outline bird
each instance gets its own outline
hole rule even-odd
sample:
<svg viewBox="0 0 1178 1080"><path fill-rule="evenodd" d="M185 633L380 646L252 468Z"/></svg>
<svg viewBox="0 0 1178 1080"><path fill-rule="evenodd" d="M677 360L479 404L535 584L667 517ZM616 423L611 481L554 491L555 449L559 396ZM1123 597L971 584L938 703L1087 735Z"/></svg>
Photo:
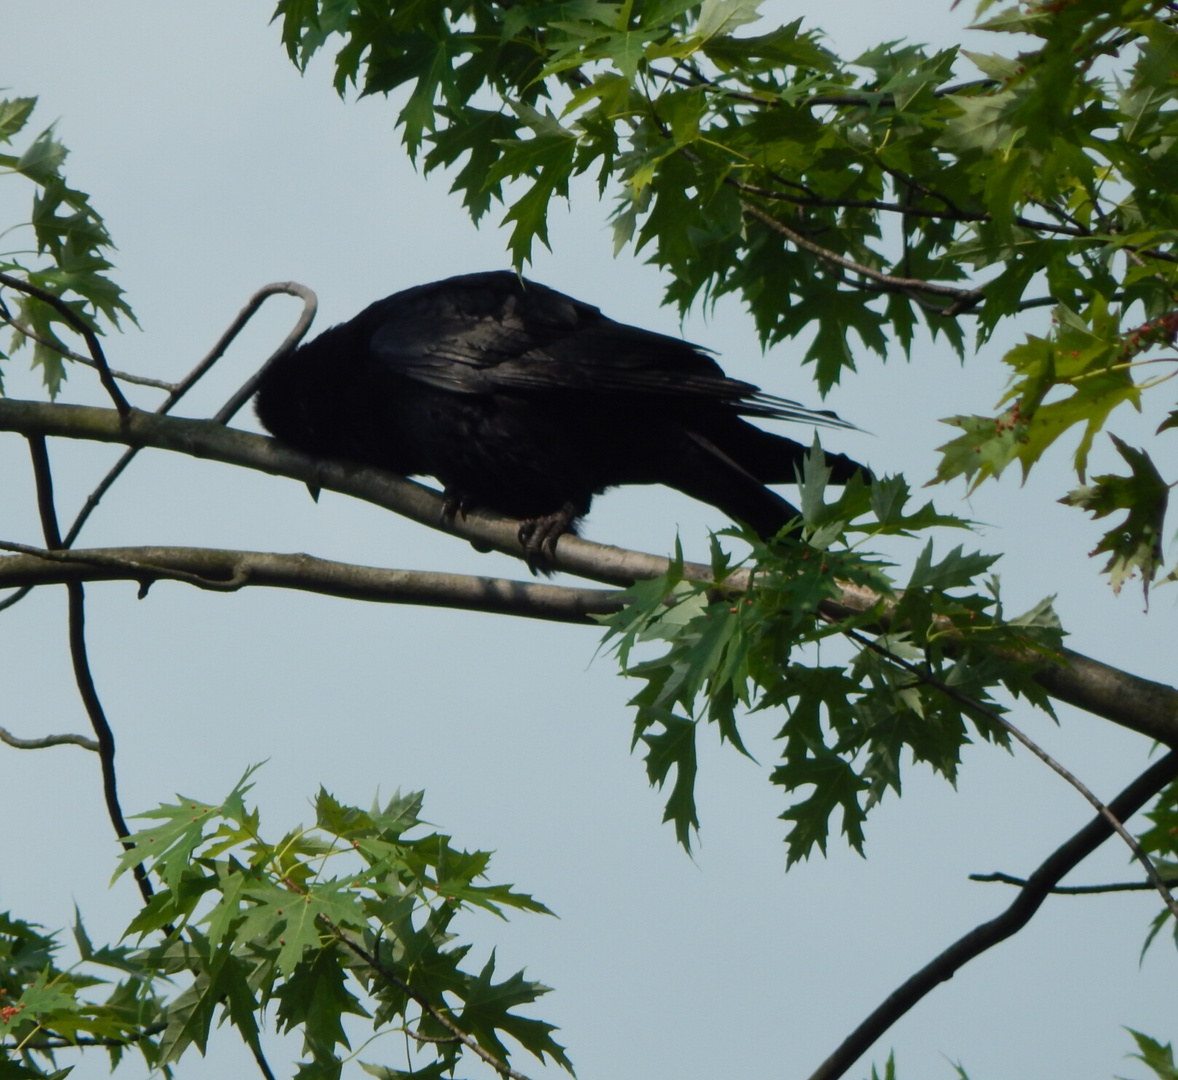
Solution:
<svg viewBox="0 0 1178 1080"><path fill-rule="evenodd" d="M313 456L342 459L404 475L433 477L443 486L443 520L477 507L520 520L519 539L531 570L552 556L559 536L575 532L595 496L622 484L664 484L711 505L769 539L798 516L798 510L766 485L797 482L808 447L750 424L748 417L850 427L834 415L765 393L750 383L728 377L707 351L684 340L614 321L594 307L508 270L460 275L397 292L271 362L258 379L255 410L261 425L278 440ZM846 455L825 456L835 484L869 471Z"/></svg>

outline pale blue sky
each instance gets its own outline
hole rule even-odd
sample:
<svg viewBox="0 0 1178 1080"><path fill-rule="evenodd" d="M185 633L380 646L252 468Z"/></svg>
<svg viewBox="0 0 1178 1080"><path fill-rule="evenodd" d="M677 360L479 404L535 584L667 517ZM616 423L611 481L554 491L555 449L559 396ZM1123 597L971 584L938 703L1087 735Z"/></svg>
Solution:
<svg viewBox="0 0 1178 1080"><path fill-rule="evenodd" d="M492 874L542 898L562 919L468 920L479 958L497 944L502 971L521 967L555 988L536 1013L556 1023L582 1078L805 1077L885 994L947 944L1014 898L1009 889L966 882L970 871L1026 872L1090 816L1086 804L1037 763L984 746L970 749L958 792L918 771L870 820L867 862L842 847L785 875L781 799L767 784L776 717L746 724L759 767L702 739L701 842L694 863L677 849L638 759L628 756L631 692L586 629L252 590L228 597L161 583L141 602L127 583L90 587L89 634L95 677L117 735L124 808L134 813L180 792L218 799L249 764L268 758L255 790L273 834L311 816L307 801L321 783L342 799L366 804L377 790L426 788L426 815L464 846L496 848ZM321 64L301 79L282 53L268 3L4 0L0 7L0 87L42 97L34 127L57 120L73 182L91 193L119 245L117 275L143 326L107 343L114 366L169 378L187 371L259 285L296 278L320 294L319 330L396 289L461 272L505 266L506 232L473 229L442 175L424 180L406 164L393 124L396 107L381 98L341 105ZM959 1060L974 1079L1137 1076L1123 1024L1172 1038L1173 948L1161 942L1139 970L1136 955L1157 901L1140 897L1051 900L1028 930L967 968L896 1027L872 1055L880 1063L895 1045L901 1078L948 1078ZM523 576L523 566L328 492L315 505L299 484L175 456L144 453L87 526L86 544L178 543L293 551L374 564ZM963 511L990 524L975 546L1009 553L998 566L1012 611L1054 592L1074 647L1149 677L1173 681L1173 593L1159 592L1147 619L1137 593L1113 600L1087 557L1099 531L1053 501L1069 487L1062 454L1023 488L1014 475L979 492ZM137 898L126 882L106 890L115 851L93 759L74 747L24 754L0 747L6 828L0 838L0 910L64 927L77 900L96 940L120 934ZM1002 388L997 345L961 367L945 348L923 343L910 364L864 356L861 375L829 402L873 435L829 434L827 442L919 484L931 476L945 415L991 409ZM677 334L658 273L626 252L614 261L604 208L586 184L552 222L553 253L540 251L529 276L601 306L611 317ZM85 729L65 652L64 593L44 590L2 617L0 723L22 735ZM896 5L844 0L813 7L775 0L773 18L814 17L844 55L899 36L946 46L958 39L971 9L933 0ZM590 538L666 553L678 529L690 555L724 519L675 493L632 488L599 499L585 531ZM1061 707L1062 728L1021 708L1014 717L1107 797L1144 767L1146 740ZM716 350L727 369L784 395L817 402L790 346L762 355L738 303L686 322L683 334ZM276 300L182 409L183 415L209 415L284 335L296 302ZM39 541L23 440L0 435L6 484L0 537ZM75 508L113 456L105 447L51 444L61 507ZM232 1032L222 1033L206 1059L185 1058L179 1079L257 1074ZM1126 878L1126 854L1110 845L1078 879ZM27 214L27 192L11 179L0 185L0 221ZM20 357L4 371L10 395L38 395ZM76 371L63 400L99 401L89 372ZM383 1040L363 1057L394 1062L395 1040ZM1117 429L1140 443L1157 419ZM105 1074L98 1058L72 1074L86 1080ZM935 491L946 507L961 509L957 488Z"/></svg>

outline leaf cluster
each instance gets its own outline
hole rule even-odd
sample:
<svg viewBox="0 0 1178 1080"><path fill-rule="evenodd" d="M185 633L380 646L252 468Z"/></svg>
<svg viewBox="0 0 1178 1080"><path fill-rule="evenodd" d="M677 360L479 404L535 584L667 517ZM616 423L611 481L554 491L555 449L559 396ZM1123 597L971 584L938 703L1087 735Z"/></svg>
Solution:
<svg viewBox="0 0 1178 1080"><path fill-rule="evenodd" d="M69 1073L70 1067L58 1067L57 1056L80 1046L106 1047L112 1068L120 1063L127 1048L137 1048L150 1068L162 1067L157 1037L163 1029L166 1001L155 989L153 973L138 962L133 949L125 946L93 948L78 914L73 933L80 961L67 969L58 965L59 942L37 926L4 913L0 915L0 1076L58 1079ZM94 1001L100 987L106 991L102 1000Z"/></svg>
<svg viewBox="0 0 1178 1080"><path fill-rule="evenodd" d="M120 315L135 320L121 290L106 273L113 267L108 257L114 246L104 223L86 193L69 185L62 171L67 151L50 126L32 139L19 153L0 152L0 175L22 177L34 185L32 213L24 228L32 231L33 246L29 249L0 251L0 273L14 275L64 301L75 316L97 334L102 334L102 318L118 327ZM40 368L49 394L55 395L65 374L62 355L68 350L61 333L77 333L59 310L37 297L21 293L15 312L11 312L0 295L0 317L14 328L10 352L31 341L34 365ZM0 99L0 148L12 146L13 140L24 131L36 104L36 98ZM13 226L4 235L24 235L23 229ZM0 349L0 362L7 357Z"/></svg>
<svg viewBox="0 0 1178 1080"><path fill-rule="evenodd" d="M572 1069L551 1025L516 1011L549 991L520 972L497 979L494 952L476 970L462 967L471 945L457 943L452 924L459 912L482 908L502 918L507 909L549 914L545 905L507 885L485 883L490 853L456 850L447 835L422 830L420 794L399 795L364 812L319 790L313 827L292 829L273 843L263 838L258 811L246 805L249 772L221 804L185 798L140 815L153 823L132 834L115 876L142 862L162 885L127 928L139 945L96 952L78 929L83 961L124 969L130 976L101 1007L89 1004L76 993L97 980L61 973L50 962L55 945L24 924L0 923L0 976L10 1008L0 1008L0 1052L41 1077L30 1057L37 1048L74 1046L79 1034L104 1036L116 1061L126 1046L137 1045L152 1066L166 1071L192 1046L204 1053L214 1020L228 1020L254 1052L261 1054L259 1021L269 1006L279 1031L302 1033L304 1058L296 1074L302 1079L338 1076L344 1063L356 1056L345 1022L349 1016L369 1021L375 1033L401 1032L407 1035L404 1068L366 1063L377 1076L434 1076L451 1073L475 1049L505 1068L512 1057L509 1043ZM184 986L166 997L157 990L160 982Z"/></svg>
<svg viewBox="0 0 1178 1080"><path fill-rule="evenodd" d="M721 740L748 756L740 729L773 715L779 760L768 776L790 801L780 817L789 823L787 864L806 858L816 849L825 854L834 815L848 844L862 853L866 815L889 788L900 793L902 761L909 756L954 782L964 746L975 736L1006 746L1007 736L986 714L1006 711L992 696L999 687L1051 712L1047 697L1029 678L1028 657L1057 648L1061 634L1048 600L1024 616L1008 618L998 600L997 580L987 575L996 558L956 548L937 560L929 540L905 582L895 581L889 563L848 543L848 538L902 534L931 523L965 525L937 514L929 504L907 513L909 494L902 481L886 477L868 489L854 481L829 505L822 501L824 478L813 456L807 461L803 527L765 544L746 534L756 562L750 567L733 567L714 539L710 580L685 580L681 558L664 577L632 587L626 609L604 620L624 673L645 683L635 698L634 745L643 745L650 782L671 787L664 812L685 847L699 824L694 796L700 722L715 723ZM865 587L881 597L874 609L851 614L840 603L847 587ZM869 647L863 628L878 636Z"/></svg>

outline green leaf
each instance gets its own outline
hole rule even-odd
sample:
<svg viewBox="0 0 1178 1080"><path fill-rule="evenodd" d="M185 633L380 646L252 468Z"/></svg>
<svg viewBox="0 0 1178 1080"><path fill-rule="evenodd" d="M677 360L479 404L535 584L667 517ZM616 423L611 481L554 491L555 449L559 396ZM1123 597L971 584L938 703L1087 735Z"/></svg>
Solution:
<svg viewBox="0 0 1178 1080"><path fill-rule="evenodd" d="M351 1049L343 1024L343 1016L347 1014L368 1018L370 1014L348 988L348 976L342 962L344 954L336 947L318 950L300 961L274 995L278 1002L276 1020L281 1030L289 1032L301 1026L304 1032L304 1052L317 1057L333 1057L336 1045Z"/></svg>
<svg viewBox="0 0 1178 1080"><path fill-rule="evenodd" d="M977 577L988 569L998 560L999 556L989 556L978 553L963 555L963 545L959 545L937 564L932 562L933 541L929 540L917 560L907 586L908 590L924 588L944 590L972 585Z"/></svg>
<svg viewBox="0 0 1178 1080"><path fill-rule="evenodd" d="M206 839L206 830L213 822L218 813L218 808L194 799L177 796L180 802L173 804L163 804L157 809L145 812L135 817L162 819L163 825L137 831L127 838L130 846L121 856L112 881L134 866L142 862L151 866L171 889L176 889L193 856L193 852Z"/></svg>
<svg viewBox="0 0 1178 1080"><path fill-rule="evenodd" d="M0 142L10 143L13 136L23 129L37 102L37 98L33 97L0 100Z"/></svg>
<svg viewBox="0 0 1178 1080"><path fill-rule="evenodd" d="M703 0L695 29L695 36L704 41L720 36L729 36L740 26L760 20L759 8L763 0Z"/></svg>
<svg viewBox="0 0 1178 1080"><path fill-rule="evenodd" d="M541 984L525 980L522 970L500 983L494 983L495 954L493 950L477 978L468 980L463 992L464 1006L458 1018L459 1025L472 1034L481 1046L505 1063L509 1058L508 1051L499 1038L499 1031L508 1034L543 1063L548 1055L567 1071L573 1073L572 1065L561 1046L550 1035L557 1028L544 1022L519 1016L510 1010L519 1005L532 1003L551 989Z"/></svg>
<svg viewBox="0 0 1178 1080"><path fill-rule="evenodd" d="M695 741L695 723L664 709L651 707L640 710L638 723L644 727L656 722L664 729L659 734L644 734L640 737L647 747L645 762L649 781L660 788L664 786L672 768L675 772L675 779L664 810L663 821L673 821L677 840L684 849L690 851L692 832L698 830L699 824L694 798L694 783L698 768Z"/></svg>
<svg viewBox="0 0 1178 1080"><path fill-rule="evenodd" d="M1175 1064L1171 1044L1162 1045L1156 1040L1144 1034L1127 1028L1137 1045L1138 1053L1131 1056L1145 1064L1161 1080L1178 1080L1178 1068Z"/></svg>
<svg viewBox="0 0 1178 1080"><path fill-rule="evenodd" d="M1110 433L1110 437L1131 471L1129 477L1110 474L1094 478L1094 483L1075 489L1059 501L1090 511L1097 520L1123 509L1127 514L1118 525L1106 532L1091 555L1108 552L1111 557L1102 570L1109 575L1114 592L1119 592L1125 581L1140 571L1145 596L1163 561L1162 540L1168 503L1169 487L1145 451L1131 447Z"/></svg>

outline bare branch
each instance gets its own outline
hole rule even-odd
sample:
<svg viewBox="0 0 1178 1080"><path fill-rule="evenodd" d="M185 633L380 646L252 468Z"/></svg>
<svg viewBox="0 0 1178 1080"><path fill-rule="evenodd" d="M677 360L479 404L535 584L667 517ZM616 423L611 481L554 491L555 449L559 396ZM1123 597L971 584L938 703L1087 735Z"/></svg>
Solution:
<svg viewBox="0 0 1178 1080"><path fill-rule="evenodd" d="M811 1076L808 1080L835 1080L845 1074L862 1054L901 1017L941 983L953 977L956 972L973 958L1016 933L1030 921L1049 893L1063 877L1112 835L1112 828L1103 816L1098 815L1045 860L1031 876L1015 901L999 916L974 928L901 985L849 1035L835 1051ZM1178 775L1178 752L1171 752L1136 779L1108 805L1119 820L1126 820Z"/></svg>
<svg viewBox="0 0 1178 1080"><path fill-rule="evenodd" d="M52 735L36 738L26 739L15 736L5 728L0 727L0 741L16 749L41 749L58 745L76 745L93 752L99 752L99 744L94 740L82 735L74 734Z"/></svg>
<svg viewBox="0 0 1178 1080"><path fill-rule="evenodd" d="M126 850L131 850L134 845L125 839L130 835L118 798L116 775L114 765L115 745L112 731L107 720L90 671L85 641L84 588L79 582L68 586L69 612L69 643L75 678L82 700L95 732L102 769L104 796L109 817L117 835ZM140 862L133 870L137 885L145 903L150 901L154 893L144 866Z"/></svg>
<svg viewBox="0 0 1178 1080"><path fill-rule="evenodd" d="M0 549L19 553L0 559L0 587L122 580L138 582L141 592L155 580L173 580L216 591L233 591L248 586L287 588L354 600L459 609L597 626L591 615L613 613L621 608L619 591L565 587L551 584L458 574L377 568L324 560L304 554L282 554L201 548L149 547L54 551L0 541Z"/></svg>
<svg viewBox="0 0 1178 1080"><path fill-rule="evenodd" d="M1055 886L1047 891L1053 895L1089 895L1133 891L1149 891L1155 888L1154 883L1148 881L1109 883L1101 885L1075 886ZM999 872L988 874L970 874L968 880L986 883L992 882L1003 883L1022 887L1028 884L1028 880ZM1162 877L1167 886L1178 886L1178 878Z"/></svg>

